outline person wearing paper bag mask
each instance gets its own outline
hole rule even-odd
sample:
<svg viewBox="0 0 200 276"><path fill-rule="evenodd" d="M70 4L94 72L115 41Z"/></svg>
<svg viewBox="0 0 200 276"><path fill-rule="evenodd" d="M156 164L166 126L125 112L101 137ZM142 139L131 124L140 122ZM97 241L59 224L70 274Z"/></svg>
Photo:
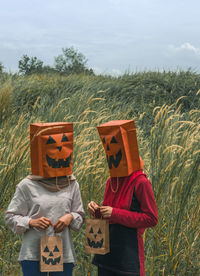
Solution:
<svg viewBox="0 0 200 276"><path fill-rule="evenodd" d="M32 174L23 179L17 186L15 194L9 205L5 215L6 222L15 234L19 234L23 233L23 239L18 261L21 263L24 276L48 275L46 272L41 273L39 264L40 256L40 237L45 235L52 236L57 233L62 236L63 244L63 256L64 272L50 272L50 276L63 275L71 276L74 264L76 263L76 258L71 236L70 229L78 231L83 223L84 214L79 185L72 173L73 147L73 123L36 123L30 125L31 155L31 164ZM48 261L53 260L53 251L48 253L52 258Z"/></svg>
<svg viewBox="0 0 200 276"><path fill-rule="evenodd" d="M98 276L136 275L145 276L144 251L142 235L146 227L152 227L156 225L158 220L157 210L151 183L143 172L143 162L139 155L137 143L135 124L133 120L118 120L108 122L97 127L103 145L105 150L108 165L110 173L110 177L107 181L104 196L103 207L93 201L90 202L87 209L90 214L97 217L101 214L104 219L109 219L110 227L110 253L103 255L95 255L92 263L98 267Z"/></svg>

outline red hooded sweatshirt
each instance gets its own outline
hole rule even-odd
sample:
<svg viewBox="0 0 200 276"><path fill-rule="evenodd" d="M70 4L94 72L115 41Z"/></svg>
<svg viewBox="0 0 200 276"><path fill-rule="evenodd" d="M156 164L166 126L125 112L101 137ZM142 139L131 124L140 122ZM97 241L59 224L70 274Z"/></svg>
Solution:
<svg viewBox="0 0 200 276"><path fill-rule="evenodd" d="M93 262L95 264L115 272L125 275L138 275L143 276L145 275L144 260L144 249L142 235L146 227L152 227L156 225L158 221L158 217L157 210L151 183L143 172L139 170L126 177L111 177L107 180L104 197L103 205L113 207L111 218L109 219L110 225L110 253L103 255L95 255Z"/></svg>

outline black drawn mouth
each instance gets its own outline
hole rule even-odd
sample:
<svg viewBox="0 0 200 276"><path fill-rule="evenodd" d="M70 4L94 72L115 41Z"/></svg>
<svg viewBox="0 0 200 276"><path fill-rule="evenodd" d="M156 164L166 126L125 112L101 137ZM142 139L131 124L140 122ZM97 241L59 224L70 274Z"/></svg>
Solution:
<svg viewBox="0 0 200 276"><path fill-rule="evenodd" d="M43 256L42 255L42 259L45 264L50 265L48 264L57 265L55 264L60 263L61 256L60 258L60 256L56 258L52 259L54 258L47 258Z"/></svg>
<svg viewBox="0 0 200 276"><path fill-rule="evenodd" d="M92 241L88 238L87 237L88 244L90 247L95 248L101 248L103 244L104 240L105 239L102 239L98 242Z"/></svg>
<svg viewBox="0 0 200 276"><path fill-rule="evenodd" d="M57 160L48 156L49 155L46 155L46 159L49 166L53 168L65 168L70 166L71 162L71 155L70 153L69 157L68 157L65 159L59 159Z"/></svg>
<svg viewBox="0 0 200 276"><path fill-rule="evenodd" d="M118 153L117 152L115 159L113 155L108 156L107 154L106 158L107 156L107 160L109 168L110 169L112 169L112 166L113 164L116 169L119 165L122 158L122 155L121 148Z"/></svg>

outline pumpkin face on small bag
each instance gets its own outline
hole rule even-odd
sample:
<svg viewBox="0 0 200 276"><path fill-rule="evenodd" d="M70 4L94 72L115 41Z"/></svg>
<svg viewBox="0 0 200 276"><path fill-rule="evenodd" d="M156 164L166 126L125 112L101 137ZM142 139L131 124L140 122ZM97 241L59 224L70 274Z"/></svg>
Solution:
<svg viewBox="0 0 200 276"><path fill-rule="evenodd" d="M56 177L61 176L68 175L72 174L73 145L73 123L41 123L39 124L31 124L30 128L31 130L31 160L32 174L37 175L44 177Z"/></svg>
<svg viewBox="0 0 200 276"><path fill-rule="evenodd" d="M93 248L102 248L102 246L104 242L104 237L102 235L102 231L100 226L95 226L97 227L93 226L93 228L91 225L91 229L90 227L87 238L88 245Z"/></svg>
<svg viewBox="0 0 200 276"><path fill-rule="evenodd" d="M138 149L135 124L133 120L117 120L115 121L111 121L101 125L97 127L106 155L108 165L111 177L121 177L130 175L133 172L137 170L142 169L142 163L141 165Z"/></svg>
<svg viewBox="0 0 200 276"><path fill-rule="evenodd" d="M87 219L86 222L86 228L85 245L85 249L87 253L105 254L109 252L110 251L109 242L109 222L108 220L100 219Z"/></svg>
<svg viewBox="0 0 200 276"><path fill-rule="evenodd" d="M52 246L55 248L50 248L47 244L43 251L42 256L42 260L45 264L49 265L49 264L53 266L60 263L61 259L60 251L57 246L58 245Z"/></svg>
<svg viewBox="0 0 200 276"><path fill-rule="evenodd" d="M57 271L63 271L63 256L62 237L60 236L44 236L40 238L40 269L42 272Z"/></svg>

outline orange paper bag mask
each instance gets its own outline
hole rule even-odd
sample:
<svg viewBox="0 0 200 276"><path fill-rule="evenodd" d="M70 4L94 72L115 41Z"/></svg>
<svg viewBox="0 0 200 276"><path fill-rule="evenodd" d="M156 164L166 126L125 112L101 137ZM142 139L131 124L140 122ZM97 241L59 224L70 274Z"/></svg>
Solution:
<svg viewBox="0 0 200 276"><path fill-rule="evenodd" d="M127 176L137 170L142 169L142 164L140 160L138 149L135 124L133 120L117 120L115 121L111 121L101 125L97 127L100 137L104 147L110 172L111 177L122 177Z"/></svg>
<svg viewBox="0 0 200 276"><path fill-rule="evenodd" d="M47 178L50 177L56 177L68 175L72 174L73 147L73 123L56 122L58 123L34 123L30 125L30 130L31 162L32 174Z"/></svg>

